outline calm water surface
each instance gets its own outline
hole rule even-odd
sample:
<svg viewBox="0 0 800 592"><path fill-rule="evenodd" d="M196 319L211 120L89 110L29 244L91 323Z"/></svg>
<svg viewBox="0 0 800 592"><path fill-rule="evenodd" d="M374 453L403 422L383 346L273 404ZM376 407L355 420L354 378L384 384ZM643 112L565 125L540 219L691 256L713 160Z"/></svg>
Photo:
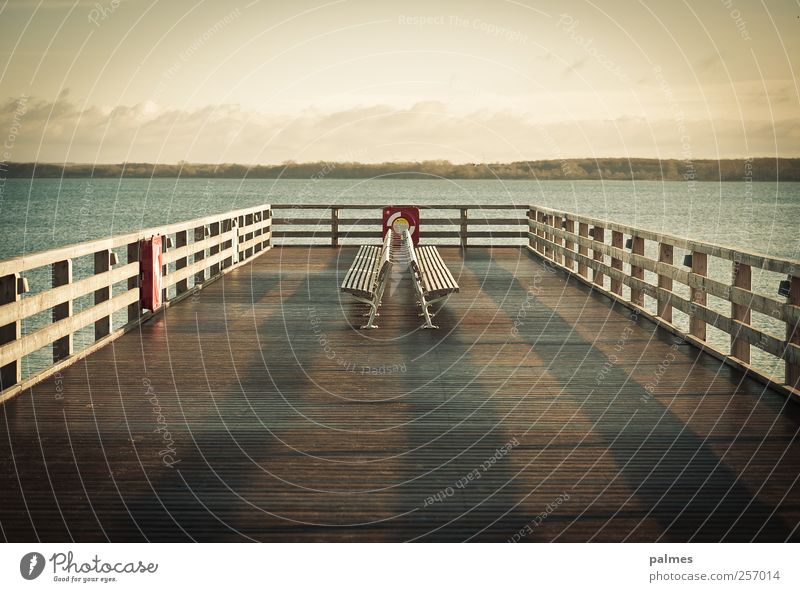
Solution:
<svg viewBox="0 0 800 592"><path fill-rule="evenodd" d="M476 204L509 203L525 205L534 203L620 221L649 228L765 252L769 254L797 258L800 250L800 183L713 183L647 182L543 181L345 180L281 180L125 179L66 179L8 179L0 197L0 259L28 252L264 203L281 204L307 203L332 204L359 203Z"/></svg>

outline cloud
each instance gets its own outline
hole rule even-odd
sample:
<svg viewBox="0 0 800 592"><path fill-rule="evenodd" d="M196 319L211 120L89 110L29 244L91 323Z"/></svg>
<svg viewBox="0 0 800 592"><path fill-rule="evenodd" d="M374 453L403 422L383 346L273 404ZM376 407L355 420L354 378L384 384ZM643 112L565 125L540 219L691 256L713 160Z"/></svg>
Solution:
<svg viewBox="0 0 800 592"><path fill-rule="evenodd" d="M704 73L716 69L723 64L724 52L722 53L714 53L704 58L694 61L694 70L698 73Z"/></svg>
<svg viewBox="0 0 800 592"><path fill-rule="evenodd" d="M568 64L562 69L561 73L562 77L566 77L574 73L583 68L589 64L589 58L587 55Z"/></svg>
<svg viewBox="0 0 800 592"><path fill-rule="evenodd" d="M0 143L14 124L17 133L5 160L56 162L176 162L180 160L203 162L275 163L285 161L350 160L355 153L361 161L448 159L454 162L495 161L599 156L684 158L800 155L800 122L795 118L775 122L687 119L683 131L673 119L624 116L603 119L595 118L542 122L532 113L486 108L456 115L441 101L416 102L405 108L377 104L330 111L308 108L293 116L245 109L235 104L210 105L196 109L163 108L151 103L112 107L80 106L67 95L52 102L31 98L26 103L27 110L20 117L16 99L0 103Z"/></svg>

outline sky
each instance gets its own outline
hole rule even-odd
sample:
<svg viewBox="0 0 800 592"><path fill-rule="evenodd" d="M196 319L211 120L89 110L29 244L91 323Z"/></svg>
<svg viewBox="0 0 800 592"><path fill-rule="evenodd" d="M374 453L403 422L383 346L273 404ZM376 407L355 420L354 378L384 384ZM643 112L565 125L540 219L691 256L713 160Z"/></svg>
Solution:
<svg viewBox="0 0 800 592"><path fill-rule="evenodd" d="M326 160L371 162L446 159L457 163L600 157L711 158L800 157L800 0L604 1L329 1L0 0L0 161L273 163Z"/></svg>

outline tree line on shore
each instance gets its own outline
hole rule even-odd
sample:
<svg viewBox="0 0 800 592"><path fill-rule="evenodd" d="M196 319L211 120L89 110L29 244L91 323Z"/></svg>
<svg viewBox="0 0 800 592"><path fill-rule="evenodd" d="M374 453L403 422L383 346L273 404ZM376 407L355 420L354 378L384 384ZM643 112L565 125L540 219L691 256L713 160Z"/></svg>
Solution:
<svg viewBox="0 0 800 592"><path fill-rule="evenodd" d="M128 162L115 164L0 163L0 175L12 178L152 178L169 178L182 177L195 178L312 179L358 179L379 177L389 179L432 179L582 180L731 181L800 181L800 158L780 158L675 160L610 158L521 161L508 163L480 163L454 164L444 160L430 160L418 162L390 162L373 164L354 162L313 162L299 163L288 161L278 165L200 164L184 162L173 164L161 164Z"/></svg>

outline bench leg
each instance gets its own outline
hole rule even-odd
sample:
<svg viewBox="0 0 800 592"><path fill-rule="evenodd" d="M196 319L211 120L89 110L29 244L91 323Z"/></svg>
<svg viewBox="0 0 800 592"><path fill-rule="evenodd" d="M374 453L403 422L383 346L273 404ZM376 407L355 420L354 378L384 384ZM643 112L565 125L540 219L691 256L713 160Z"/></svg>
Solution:
<svg viewBox="0 0 800 592"><path fill-rule="evenodd" d="M369 319L366 324L359 327L362 329L375 329L379 327L375 324L374 325L374 320L377 315L377 306L373 303L369 303L371 308L369 315Z"/></svg>
<svg viewBox="0 0 800 592"><path fill-rule="evenodd" d="M368 316L369 318L366 324L359 327L362 329L375 329L379 327L373 322L378 315L379 317L378 309L381 305L382 296L385 290L386 282L385 280L377 286L373 301L356 297L357 300L366 304L370 307L370 311L362 316Z"/></svg>
<svg viewBox="0 0 800 592"><path fill-rule="evenodd" d="M411 279L413 279L414 287L418 297L417 304L421 307L421 312L418 316L425 317L425 323L421 328L428 329L438 329L439 327L433 324L432 319L434 315L429 312L428 308L433 301L429 302L425 299L424 293L418 278L416 276Z"/></svg>
<svg viewBox="0 0 800 592"><path fill-rule="evenodd" d="M422 328L429 328L438 329L439 327L432 324L431 319L436 315L429 312L428 308L435 303L447 299L449 295L442 296L430 300L426 300L420 293L420 297L422 300L423 312L418 316L425 316L426 320L426 324Z"/></svg>
<svg viewBox="0 0 800 592"><path fill-rule="evenodd" d="M432 302L427 301L424 296L420 292L420 304L422 311L420 316L424 316L425 320L425 324L421 327L424 329L438 329L439 327L433 324L432 319L433 315L428 310Z"/></svg>
<svg viewBox="0 0 800 592"><path fill-rule="evenodd" d="M373 323L375 317L379 316L378 309L381 305L382 299L388 279L388 275L378 284L374 297L374 301L369 303L371 308L369 315L369 320L367 324L361 327L362 329L373 328L378 328Z"/></svg>
<svg viewBox="0 0 800 592"><path fill-rule="evenodd" d="M433 324L432 319L432 315L428 311L428 303L423 306L423 312L425 319L425 324L421 326L424 329L439 329L439 327Z"/></svg>
<svg viewBox="0 0 800 592"><path fill-rule="evenodd" d="M360 326L361 329L374 329L379 327L374 324L374 320L378 315L377 308L379 304L371 300L354 296L355 299L359 302L366 304L370 307L370 312L366 313L361 316L369 316L368 322L364 325Z"/></svg>

